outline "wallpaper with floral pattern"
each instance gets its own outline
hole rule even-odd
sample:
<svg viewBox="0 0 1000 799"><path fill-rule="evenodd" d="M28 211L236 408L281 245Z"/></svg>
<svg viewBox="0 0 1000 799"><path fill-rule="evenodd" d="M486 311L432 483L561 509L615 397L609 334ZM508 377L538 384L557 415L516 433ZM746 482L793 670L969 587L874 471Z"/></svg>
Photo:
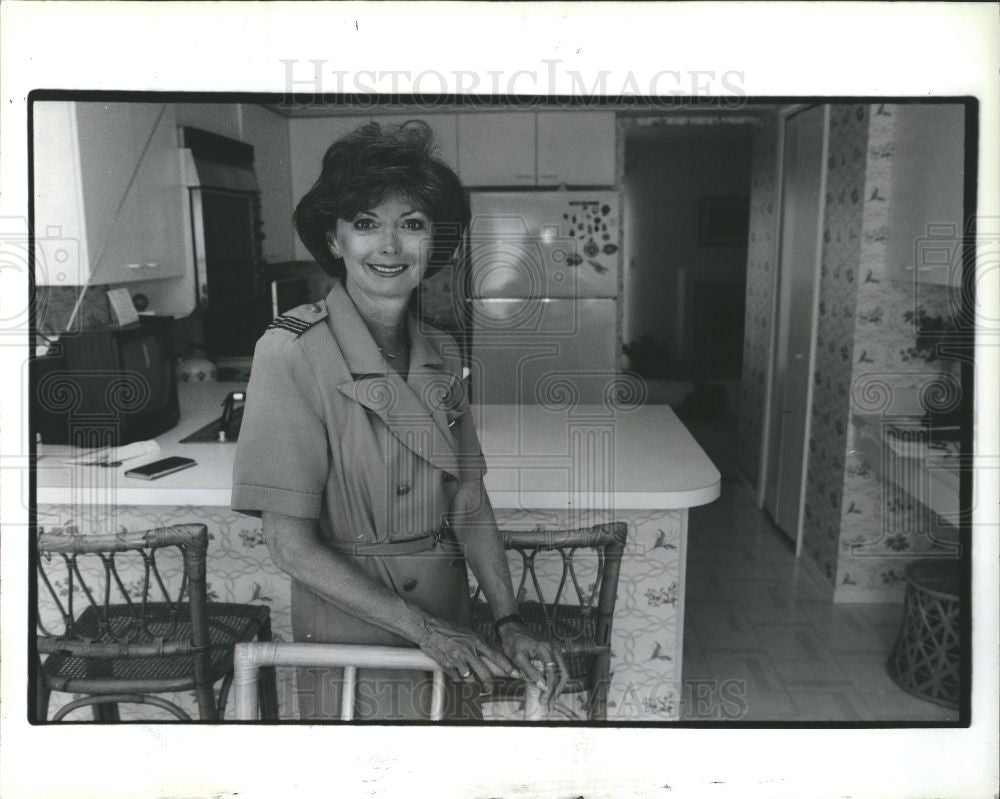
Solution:
<svg viewBox="0 0 1000 799"><path fill-rule="evenodd" d="M887 243L893 232L889 223L891 204L908 200L893 194L892 171L895 138L894 105L878 104L869 108L860 259L853 326L854 352L849 386L851 416L847 418L848 437L841 507L835 595L836 601L876 601L901 600L905 567L915 558L953 553L954 530L903 491L891 485L881 462L872 462L874 449L858 447L858 440L865 432L853 414L872 414L881 426L920 412L915 398L922 394L942 411L954 407L959 398L958 380L943 372L940 362L928 362L914 354L915 327L906 314L921 309L931 316L948 316L952 299L948 287L915 283L906 276L891 271L886 259ZM926 464L904 464L900 468L908 469L917 480ZM861 136L856 130L854 136L860 144Z"/></svg>
<svg viewBox="0 0 1000 799"><path fill-rule="evenodd" d="M741 386L738 452L739 469L750 483L756 485L759 480L759 461L762 443L766 379L773 323L774 275L777 253L778 223L777 215L778 199L777 169L778 121L774 115L762 118L753 138L749 238L747 258L747 284L743 366Z"/></svg>
<svg viewBox="0 0 1000 799"><path fill-rule="evenodd" d="M614 512L613 518L629 523L628 539L622 565L614 620L608 712L608 720L671 721L679 719L683 615L683 594L687 511L624 511ZM106 513L81 514L72 506L46 506L39 511L38 526L43 531L74 531L141 530L178 523L204 523L210 536L207 570L210 600L267 604L271 609L273 640L291 641L290 580L273 565L256 519L221 508L189 507L117 507ZM500 526L512 529L554 528L592 524L611 520L606 512L556 513L506 511L497 513ZM278 670L280 718L297 719L293 670ZM155 707L122 705L122 720L168 720L172 717ZM585 720L582 703L568 697L549 716L554 720ZM544 596L554 597L559 573L551 560L537 569ZM40 617L47 627L58 626L58 611L39 586ZM596 562L583 558L577 576L584 591L592 585ZM179 694L174 700L193 717L198 718L193 695ZM50 705L50 714L75 697L54 692ZM487 707L487 718L517 717L518 713ZM521 571L519 556L511 552L511 570L517 587ZM69 719L90 719L89 709L71 713ZM179 571L179 563L164 572L168 577ZM132 588L140 584L127 576L124 581ZM226 718L233 718L232 701L226 709Z"/></svg>
<svg viewBox="0 0 1000 799"><path fill-rule="evenodd" d="M840 533L850 385L852 370L854 320L864 207L868 110L864 105L833 106L830 114L823 235L821 254L815 366L804 514L803 554L813 561L832 585L835 575Z"/></svg>
<svg viewBox="0 0 1000 799"><path fill-rule="evenodd" d="M917 395L933 396L942 409L957 400L957 383L935 363L928 363L914 353L914 325L907 315L920 309L932 316L947 316L956 301L948 287L914 284L887 270L886 257L891 203L894 144L893 106L851 104L831 107L817 331L817 348L806 481L803 541L804 558L828 581L836 601L900 601L904 568L916 556L953 553L954 529L882 478L879 464L856 443L863 432L852 414L874 415L879 422L913 415ZM764 392L772 323L773 271L777 249L777 119L764 121L755 140L744 364L741 404L739 458L741 472L753 485L760 481L758 463L765 409Z"/></svg>

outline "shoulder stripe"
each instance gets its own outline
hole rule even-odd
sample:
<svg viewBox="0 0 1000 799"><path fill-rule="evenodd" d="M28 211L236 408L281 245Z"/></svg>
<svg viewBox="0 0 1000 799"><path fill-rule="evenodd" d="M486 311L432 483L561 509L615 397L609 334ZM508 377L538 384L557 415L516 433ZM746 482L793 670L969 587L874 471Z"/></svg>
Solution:
<svg viewBox="0 0 1000 799"><path fill-rule="evenodd" d="M270 323L269 327L282 326L304 330L308 329L312 325L289 317L279 317Z"/></svg>
<svg viewBox="0 0 1000 799"><path fill-rule="evenodd" d="M297 336L302 334L312 326L312 325L290 317L278 317L269 324L266 330L279 329L285 330L294 334Z"/></svg>

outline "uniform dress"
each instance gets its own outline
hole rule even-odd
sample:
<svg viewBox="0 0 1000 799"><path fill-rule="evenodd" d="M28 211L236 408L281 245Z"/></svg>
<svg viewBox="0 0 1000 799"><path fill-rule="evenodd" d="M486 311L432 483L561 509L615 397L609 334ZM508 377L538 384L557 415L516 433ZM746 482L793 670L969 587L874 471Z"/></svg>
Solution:
<svg viewBox="0 0 1000 799"><path fill-rule="evenodd" d="M318 534L327 546L370 576L429 613L467 627L470 618L466 562L446 523L460 480L481 480L486 468L462 381L459 348L450 336L422 325L409 314L407 321L411 352L406 380L388 367L343 285L338 281L323 302L294 309L275 319L256 346L235 460L232 508L258 516L263 510L317 521ZM292 627L295 641L410 646L414 643L343 610L292 579ZM411 719L429 716L431 685L428 675L391 670L359 670L355 718ZM338 718L340 669L302 669L297 674L297 694L302 718ZM480 713L472 685L448 684L446 718L476 718Z"/></svg>

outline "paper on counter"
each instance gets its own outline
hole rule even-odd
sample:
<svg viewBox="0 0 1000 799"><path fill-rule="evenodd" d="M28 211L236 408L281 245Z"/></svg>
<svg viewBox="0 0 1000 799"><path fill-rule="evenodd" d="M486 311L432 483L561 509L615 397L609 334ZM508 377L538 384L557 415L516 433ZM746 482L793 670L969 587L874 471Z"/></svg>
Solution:
<svg viewBox="0 0 1000 799"><path fill-rule="evenodd" d="M148 440L117 447L104 448L93 450L73 458L65 459L66 463L76 465L101 465L120 462L140 457L154 454L160 451L160 446L154 441Z"/></svg>

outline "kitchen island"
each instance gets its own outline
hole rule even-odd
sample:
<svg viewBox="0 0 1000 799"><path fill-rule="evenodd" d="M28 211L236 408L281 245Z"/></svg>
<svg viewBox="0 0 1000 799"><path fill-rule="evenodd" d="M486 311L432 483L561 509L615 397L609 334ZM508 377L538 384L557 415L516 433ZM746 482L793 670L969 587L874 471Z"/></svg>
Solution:
<svg viewBox="0 0 1000 799"><path fill-rule="evenodd" d="M712 502L720 492L720 474L668 406L613 403L586 405L567 402L550 405L492 405L472 406L489 471L484 479L500 525L507 528L570 527L614 520L626 521L630 531L622 565L613 629L608 721L676 721L680 716L685 574L688 508ZM182 384L180 389L181 423L156 440L160 452L113 467L71 465L65 461L76 453L66 447L42 446L37 465L38 526L46 530L76 528L83 532L146 528L181 522L206 523L211 536L208 565L210 598L238 602L263 602L271 606L276 639L291 640L288 578L271 564L257 520L229 510L234 443L180 443L182 439L219 416L226 395L245 386L233 383ZM198 466L149 482L124 477L125 470L171 454L195 458ZM294 695L288 674L278 690L283 718L295 718Z"/></svg>

